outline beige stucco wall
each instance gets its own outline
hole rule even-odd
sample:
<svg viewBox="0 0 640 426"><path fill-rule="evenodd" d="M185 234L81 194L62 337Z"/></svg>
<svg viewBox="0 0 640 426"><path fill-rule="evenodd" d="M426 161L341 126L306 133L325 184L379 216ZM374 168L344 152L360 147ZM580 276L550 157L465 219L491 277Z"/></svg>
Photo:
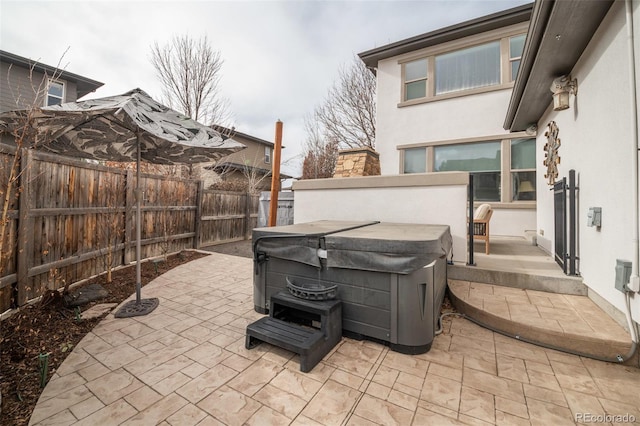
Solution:
<svg viewBox="0 0 640 426"><path fill-rule="evenodd" d="M468 174L463 172L443 172L406 175L376 176L308 180L294 181L295 205L294 223L302 223L320 220L372 220L401 223L440 224L449 225L453 239L453 251L454 261L466 262L466 204Z"/></svg>
<svg viewBox="0 0 640 426"><path fill-rule="evenodd" d="M632 233L633 210L632 199L632 157L637 154L632 135L631 99L628 46L623 2L615 2L585 51L571 73L578 81L578 97L571 96L570 109L556 112L550 107L538 123L540 131L537 140L537 184L538 202L537 217L538 243L553 254L554 248L553 196L544 178L547 169L542 164L544 157L543 145L547 142L544 131L550 121L555 121L559 128L561 162L558 166L559 178L566 177L571 169L576 170L579 189L577 212L579 269L586 285L593 291L620 310L624 311L624 295L614 288L616 259L633 260L635 242ZM600 229L586 226L588 207L602 207L602 225ZM634 14L636 33L636 58L640 58L639 33L640 14L638 2L634 2ZM632 301L633 316L636 321L640 320L640 299L636 296Z"/></svg>
<svg viewBox="0 0 640 426"><path fill-rule="evenodd" d="M510 134L502 128L511 93L511 86L499 90L445 99L409 106L399 106L402 90L401 60L419 55L422 51L416 51L407 54L390 58L379 62L377 72L377 110L376 149L380 154L381 175L391 175L401 173L399 145L435 142L443 142L461 139L479 138L496 139ZM536 229L536 217L535 206L510 206L506 203L491 203L495 205L491 226L493 235L523 236L525 232ZM526 26L520 25L508 29L518 28L519 31L526 31ZM438 49L446 49L448 44L443 44ZM464 39L455 42L462 43Z"/></svg>

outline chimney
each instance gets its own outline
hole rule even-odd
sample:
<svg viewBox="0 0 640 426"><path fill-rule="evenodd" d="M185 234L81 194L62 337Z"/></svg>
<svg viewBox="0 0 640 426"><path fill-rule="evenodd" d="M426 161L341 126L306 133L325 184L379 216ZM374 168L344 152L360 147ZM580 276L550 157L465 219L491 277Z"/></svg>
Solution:
<svg viewBox="0 0 640 426"><path fill-rule="evenodd" d="M369 147L360 147L355 149L340 150L338 153L338 158L335 171L333 177L335 178L361 176L369 176L380 175L380 168L379 153Z"/></svg>

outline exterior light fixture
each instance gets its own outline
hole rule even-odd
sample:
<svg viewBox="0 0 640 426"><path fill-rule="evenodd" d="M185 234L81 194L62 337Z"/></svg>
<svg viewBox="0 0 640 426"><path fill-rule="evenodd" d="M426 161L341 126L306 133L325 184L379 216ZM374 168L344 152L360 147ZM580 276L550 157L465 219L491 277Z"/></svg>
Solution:
<svg viewBox="0 0 640 426"><path fill-rule="evenodd" d="M554 79L550 89L553 94L553 107L554 111L561 111L569 108L569 100L570 94L577 95L578 86L577 83L577 79L572 79L568 74Z"/></svg>

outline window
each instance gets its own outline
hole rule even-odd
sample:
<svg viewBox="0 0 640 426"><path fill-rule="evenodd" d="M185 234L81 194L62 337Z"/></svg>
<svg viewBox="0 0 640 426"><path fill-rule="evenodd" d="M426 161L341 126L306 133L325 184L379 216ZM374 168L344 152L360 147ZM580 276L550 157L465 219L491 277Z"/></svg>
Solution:
<svg viewBox="0 0 640 426"><path fill-rule="evenodd" d="M456 96L470 90L483 91L499 89L513 82L519 67L525 38L525 34L513 35L505 34L504 38L497 35L492 41L488 36L483 37L488 42L444 52L432 49L433 53L424 57L401 63L402 67L402 102L426 100L442 96L447 97Z"/></svg>
<svg viewBox="0 0 640 426"><path fill-rule="evenodd" d="M500 84L500 41L493 42L436 56L435 61L435 95Z"/></svg>
<svg viewBox="0 0 640 426"><path fill-rule="evenodd" d="M267 146L265 146L265 157L264 161L266 164L270 164L271 162L271 147Z"/></svg>
<svg viewBox="0 0 640 426"><path fill-rule="evenodd" d="M418 148L408 149L404 150L404 158L403 173L421 173L426 172L427 163L426 148L424 147L420 147Z"/></svg>
<svg viewBox="0 0 640 426"><path fill-rule="evenodd" d="M454 171L469 171L474 177L474 195L476 201L509 203L511 202L536 201L536 138L526 138L524 133L492 137L488 140L477 138L454 141L431 142L422 144L400 145L401 173L412 173Z"/></svg>
<svg viewBox="0 0 640 426"><path fill-rule="evenodd" d="M427 92L427 59L421 59L416 61L411 62L404 64L405 86L405 100L415 99L425 97Z"/></svg>
<svg viewBox="0 0 640 426"><path fill-rule="evenodd" d="M512 201L519 201L536 200L536 183L535 160L535 139L517 139L511 141L511 177Z"/></svg>
<svg viewBox="0 0 640 426"><path fill-rule="evenodd" d="M64 91L64 84L61 82L50 80L48 86L46 101L46 106L59 105L63 103Z"/></svg>
<svg viewBox="0 0 640 426"><path fill-rule="evenodd" d="M515 36L509 39L510 61L510 81L514 81L516 78L520 63L523 50L524 49L525 35L521 35Z"/></svg>
<svg viewBox="0 0 640 426"><path fill-rule="evenodd" d="M474 193L476 201L501 201L501 141L490 141L464 144L436 146L434 150L434 171L470 171L474 176Z"/></svg>

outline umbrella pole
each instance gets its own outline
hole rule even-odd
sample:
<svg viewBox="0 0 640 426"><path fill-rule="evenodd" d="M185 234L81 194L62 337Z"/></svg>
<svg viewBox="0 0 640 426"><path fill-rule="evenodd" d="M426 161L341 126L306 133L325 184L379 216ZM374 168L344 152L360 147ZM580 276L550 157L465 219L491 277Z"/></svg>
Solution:
<svg viewBox="0 0 640 426"><path fill-rule="evenodd" d="M135 191L136 201L136 304L140 304L141 300L141 203L142 193L140 185L140 172L141 148L138 133L137 138L137 149L136 172L136 187Z"/></svg>
<svg viewBox="0 0 640 426"><path fill-rule="evenodd" d="M123 318L146 315L154 310L158 306L159 302L158 298L141 299L141 210L142 196L140 171L141 153L140 133L137 133L136 183L135 193L136 201L136 213L135 217L136 235L136 299L126 303L113 315L117 318Z"/></svg>

